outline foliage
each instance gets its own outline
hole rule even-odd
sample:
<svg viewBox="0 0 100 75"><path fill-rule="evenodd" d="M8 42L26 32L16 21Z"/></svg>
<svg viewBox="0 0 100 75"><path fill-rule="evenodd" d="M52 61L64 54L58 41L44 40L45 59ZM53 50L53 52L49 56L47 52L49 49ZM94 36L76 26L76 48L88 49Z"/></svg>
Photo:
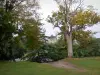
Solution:
<svg viewBox="0 0 100 75"><path fill-rule="evenodd" d="M74 56L72 57L79 58L88 57L90 55L88 53L90 52L86 49L79 47L81 46L75 45L73 46L74 50Z"/></svg>
<svg viewBox="0 0 100 75"><path fill-rule="evenodd" d="M41 36L40 38L41 32L40 25L43 25L40 22L39 15L38 15L36 10L38 9L38 2L35 0L5 0L7 1L4 0L0 1L0 31L1 29L0 36L0 59L8 60L22 57L26 49L32 49L32 50L36 48L40 45L40 40ZM14 35L18 35L17 37ZM30 12L29 10L30 8Z"/></svg>
<svg viewBox="0 0 100 75"><path fill-rule="evenodd" d="M74 57L89 57L96 56L100 56L100 39L93 38L87 45L88 46L83 47L80 45L76 45L72 46L74 47Z"/></svg>
<svg viewBox="0 0 100 75"><path fill-rule="evenodd" d="M85 32L84 30L88 27L92 26L98 23L99 21L100 23L100 15L96 12L93 10L89 8L85 9L81 7L82 3L82 0L55 0L57 3L59 7L59 10L55 12L54 11L50 17L49 15L47 20L48 22L53 24L55 26L53 27L58 27L61 31L62 35L64 35L64 39L65 37L67 43L66 43L68 47L67 46L68 50L68 56L71 57L73 56L72 43L72 39L76 40L80 42L80 39L75 38L75 35L72 34L77 32L80 36L81 35L82 39L85 41L86 41L88 40L83 38L86 37L84 36L88 37L89 40L90 38L90 36L91 32L89 31ZM76 6L76 8L73 7L74 3ZM81 43L83 43L82 41ZM82 33L82 36L81 34ZM88 35L85 35L86 34Z"/></svg>
<svg viewBox="0 0 100 75"><path fill-rule="evenodd" d="M48 53L47 56L55 61L66 58L67 57L66 54L67 54L65 49L67 48L63 47L59 46L59 47L55 45L53 46L52 44L49 48L51 49L48 49Z"/></svg>
<svg viewBox="0 0 100 75"><path fill-rule="evenodd" d="M16 38L12 38L7 44L6 42L6 47L3 46L3 50L0 50L0 60L11 60L15 61L16 58L21 58L24 54L26 52L24 47L21 41L20 42L18 37L14 37ZM1 45L1 47L2 47L2 46Z"/></svg>
<svg viewBox="0 0 100 75"><path fill-rule="evenodd" d="M27 58L28 56L29 60L33 61L35 60L33 60L34 58L35 57L41 58L45 58L52 59L54 61L56 61L62 59L66 57L66 52L65 47L60 47L62 46L58 47L56 46L58 45L45 44L43 44L43 46L42 44L38 50L35 50L27 54L24 58L26 57ZM37 60L38 60L38 59L37 58Z"/></svg>
<svg viewBox="0 0 100 75"><path fill-rule="evenodd" d="M92 40L87 47L88 52L89 50L89 55L92 56L100 56L100 38L95 39L97 38L95 38L93 39Z"/></svg>
<svg viewBox="0 0 100 75"><path fill-rule="evenodd" d="M11 43L13 38L13 35L12 34L16 32L15 23L15 17L16 17L13 12L9 11L5 11L7 10L7 8L5 8L1 7L0 10L0 31L1 29L0 36L0 59L9 59L9 55L11 55L9 53L10 49L9 48L11 47ZM6 9L6 10L5 10L5 9Z"/></svg>
<svg viewBox="0 0 100 75"><path fill-rule="evenodd" d="M42 27L41 29L42 24L41 21L40 16L37 11L39 8L39 6L38 1L34 0L23 0L19 5L14 8L16 9L15 12L18 16L18 18L17 22L19 25L17 26L20 26L19 32L19 36L23 39L24 39L24 44L25 42L24 46L25 45L27 50L32 50L36 49L40 46L41 42L40 38L41 40L41 37L42 33L43 35L42 31ZM24 5L23 3L24 1Z"/></svg>
<svg viewBox="0 0 100 75"><path fill-rule="evenodd" d="M73 45L75 42L81 46L81 48L85 48L90 43L93 37L92 37L94 33L91 32L91 31L88 30L87 31L84 31L84 30L75 31L73 32ZM74 42L74 41L76 41Z"/></svg>
<svg viewBox="0 0 100 75"><path fill-rule="evenodd" d="M25 36L26 42L25 41L26 47L29 51L30 50L36 49L40 46L41 42L40 38L41 38L42 33L40 27L41 23L39 22L37 22L33 19L28 19L25 21L25 25L23 27L23 33L22 31L23 35L21 36Z"/></svg>

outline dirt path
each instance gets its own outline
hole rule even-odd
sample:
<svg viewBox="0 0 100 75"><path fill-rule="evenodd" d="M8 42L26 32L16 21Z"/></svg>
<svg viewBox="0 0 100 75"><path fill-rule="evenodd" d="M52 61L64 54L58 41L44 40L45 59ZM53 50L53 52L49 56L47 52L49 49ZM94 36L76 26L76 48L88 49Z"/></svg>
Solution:
<svg viewBox="0 0 100 75"><path fill-rule="evenodd" d="M78 68L77 66L72 64L68 62L66 62L62 60L60 60L60 61L48 63L49 64L55 67L61 68L72 69L82 72L85 72L88 71L82 68Z"/></svg>

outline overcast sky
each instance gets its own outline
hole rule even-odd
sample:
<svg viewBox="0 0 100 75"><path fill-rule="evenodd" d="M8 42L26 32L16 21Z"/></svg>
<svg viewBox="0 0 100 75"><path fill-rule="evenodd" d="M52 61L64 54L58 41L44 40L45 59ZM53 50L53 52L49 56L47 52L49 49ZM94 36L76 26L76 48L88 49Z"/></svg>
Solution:
<svg viewBox="0 0 100 75"><path fill-rule="evenodd" d="M40 5L41 7L40 12L42 13L41 17L45 20L41 21L44 23L44 26L43 26L46 30L46 35L48 36L52 35L56 35L59 30L59 29L56 28L55 30L52 25L53 24L51 24L47 22L46 21L47 16L50 15L51 15L52 11L57 11L58 9L58 7L55 1L53 0L40 0ZM89 5L95 6L93 7L99 10L97 11L100 11L100 0L84 0L84 5L88 6ZM95 35L98 39L100 37L100 28L100 24L96 25L93 27L88 29L90 29L94 32L99 32L99 33L98 33Z"/></svg>

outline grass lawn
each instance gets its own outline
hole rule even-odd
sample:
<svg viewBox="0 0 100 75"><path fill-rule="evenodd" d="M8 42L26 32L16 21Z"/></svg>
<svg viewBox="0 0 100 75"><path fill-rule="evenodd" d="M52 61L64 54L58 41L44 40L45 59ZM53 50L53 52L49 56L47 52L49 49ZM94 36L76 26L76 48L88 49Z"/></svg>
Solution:
<svg viewBox="0 0 100 75"><path fill-rule="evenodd" d="M100 58L84 58L80 59L65 59L65 61L70 62L78 66L79 67L80 67L84 68L88 70L87 72L80 72L75 70L58 68L53 67L47 64L43 64L30 62L15 62L17 63L11 62L0 62L0 75L100 75Z"/></svg>

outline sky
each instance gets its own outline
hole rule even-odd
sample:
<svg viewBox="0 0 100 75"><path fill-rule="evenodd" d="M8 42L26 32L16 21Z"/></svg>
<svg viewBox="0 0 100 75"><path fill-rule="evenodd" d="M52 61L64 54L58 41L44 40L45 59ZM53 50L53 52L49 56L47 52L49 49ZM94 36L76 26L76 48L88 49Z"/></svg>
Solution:
<svg viewBox="0 0 100 75"><path fill-rule="evenodd" d="M41 10L40 8L41 18L43 18L43 21L42 21L44 24L43 28L47 31L46 32L45 34L48 36L53 35L58 35L56 34L60 31L59 30L58 28L54 28L53 25L47 22L46 19L48 16L49 15L51 15L53 11L57 11L58 10L58 6L54 0L40 0L40 4ZM100 11L100 0L84 0L84 5L86 6L91 5L96 9L97 9L99 13ZM100 24L98 24L90 28L87 29L94 31L92 32L99 32L93 36L96 36L94 37L100 38Z"/></svg>

